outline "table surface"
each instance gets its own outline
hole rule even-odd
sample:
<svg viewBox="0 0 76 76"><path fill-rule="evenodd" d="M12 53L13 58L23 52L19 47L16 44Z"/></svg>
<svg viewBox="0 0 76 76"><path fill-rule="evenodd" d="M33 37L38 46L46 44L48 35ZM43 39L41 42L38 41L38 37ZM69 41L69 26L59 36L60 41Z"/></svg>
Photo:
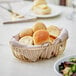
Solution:
<svg viewBox="0 0 76 76"><path fill-rule="evenodd" d="M63 12L62 11L61 15L53 18L41 19L37 19L37 21L41 21L45 23L47 26L52 25L56 25L60 27L63 27L67 29L69 33L69 38L67 42L66 48L63 54L58 56L54 58L52 58L48 60L39 61L34 63L24 62L22 62L15 58L13 55L9 45L9 41L13 35L17 34L18 32L24 28L32 27L35 22L36 21L32 22L23 23L13 24L8 24L6 25L2 24L3 19L4 20L8 20L6 19L10 18L9 15L9 13L5 10L1 8L0 9L1 10L0 13L0 75L3 76L49 76L53 75L51 76L56 76L56 72L55 74L53 67L55 62L60 58L71 55L76 54L76 33L75 35L76 29L76 24L75 20L68 20L67 16L69 15L72 9L73 8L65 7L61 6L60 8L61 8ZM22 2L19 4L20 3L13 4L11 5L15 5L12 7L19 8L20 8L20 9L24 7L27 7L25 6L31 4L28 2Z"/></svg>

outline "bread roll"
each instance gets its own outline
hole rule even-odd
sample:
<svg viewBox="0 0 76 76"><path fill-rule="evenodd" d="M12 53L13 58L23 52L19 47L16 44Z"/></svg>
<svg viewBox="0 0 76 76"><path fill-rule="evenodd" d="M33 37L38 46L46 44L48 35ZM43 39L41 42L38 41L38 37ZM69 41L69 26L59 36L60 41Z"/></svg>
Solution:
<svg viewBox="0 0 76 76"><path fill-rule="evenodd" d="M45 30L40 30L36 31L33 35L34 43L35 45L39 45L49 41L49 33Z"/></svg>
<svg viewBox="0 0 76 76"><path fill-rule="evenodd" d="M51 25L53 26L49 26L47 29L48 33L49 31L50 36L53 36L54 38L58 37L60 33L60 29L58 27Z"/></svg>
<svg viewBox="0 0 76 76"><path fill-rule="evenodd" d="M49 36L49 42L52 44L54 42L55 38L51 36Z"/></svg>
<svg viewBox="0 0 76 76"><path fill-rule="evenodd" d="M33 32L34 32L38 30L42 30L40 29L45 30L46 30L46 28L45 24L42 23L42 22L38 22L34 24L33 28Z"/></svg>
<svg viewBox="0 0 76 76"><path fill-rule="evenodd" d="M40 5L33 7L33 12L37 14L42 15L50 14L51 12L51 7L50 9L47 5L43 4L41 5Z"/></svg>
<svg viewBox="0 0 76 76"><path fill-rule="evenodd" d="M32 36L33 34L33 30L30 28L26 29L25 29L20 32L19 35L21 38L25 36Z"/></svg>
<svg viewBox="0 0 76 76"><path fill-rule="evenodd" d="M25 36L23 37L19 40L20 45L21 44L26 45L32 45L33 43L33 38L30 36Z"/></svg>
<svg viewBox="0 0 76 76"><path fill-rule="evenodd" d="M48 3L44 0L34 0L34 2L33 6L37 6L42 4L46 4Z"/></svg>

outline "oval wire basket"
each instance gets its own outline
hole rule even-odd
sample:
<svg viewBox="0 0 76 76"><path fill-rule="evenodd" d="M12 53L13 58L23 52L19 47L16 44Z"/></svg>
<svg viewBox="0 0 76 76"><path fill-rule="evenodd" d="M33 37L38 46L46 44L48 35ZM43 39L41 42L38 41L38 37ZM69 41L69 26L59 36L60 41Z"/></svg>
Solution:
<svg viewBox="0 0 76 76"><path fill-rule="evenodd" d="M19 59L25 61L33 61L34 62L41 59L48 59L52 57L56 56L63 53L65 49L67 38L68 40L68 31L65 29L64 28L61 32L61 33L58 37L57 39L56 37L56 39L53 44L52 44L48 42L41 45L23 45L18 42L19 38L19 35L17 35L13 36L9 43L11 46L12 51L14 56Z"/></svg>

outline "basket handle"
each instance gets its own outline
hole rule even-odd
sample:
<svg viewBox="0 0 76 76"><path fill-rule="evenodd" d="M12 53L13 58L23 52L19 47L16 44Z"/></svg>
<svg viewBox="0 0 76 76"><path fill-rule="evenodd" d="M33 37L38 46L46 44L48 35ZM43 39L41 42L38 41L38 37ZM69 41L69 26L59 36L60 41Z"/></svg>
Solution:
<svg viewBox="0 0 76 76"><path fill-rule="evenodd" d="M68 31L67 30L63 28L60 35L56 38L53 44L58 44L65 40L67 40L69 36L68 35Z"/></svg>

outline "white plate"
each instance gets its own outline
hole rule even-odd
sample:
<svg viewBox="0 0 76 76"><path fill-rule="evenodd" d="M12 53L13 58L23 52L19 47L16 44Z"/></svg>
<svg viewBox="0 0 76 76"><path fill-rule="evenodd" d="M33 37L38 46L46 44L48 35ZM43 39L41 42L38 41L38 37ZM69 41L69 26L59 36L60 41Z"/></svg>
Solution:
<svg viewBox="0 0 76 76"><path fill-rule="evenodd" d="M58 70L59 70L59 66L62 62L67 61L71 58L75 57L76 59L76 55L70 55L72 56L68 56L60 59L54 64L54 71L56 72L57 76L62 76L61 72L60 74Z"/></svg>
<svg viewBox="0 0 76 76"><path fill-rule="evenodd" d="M36 14L31 11L32 15L42 18L48 17L52 17L60 15L62 11L61 10L60 6L59 6L48 4L48 5L52 10L50 14L44 15L40 15Z"/></svg>

